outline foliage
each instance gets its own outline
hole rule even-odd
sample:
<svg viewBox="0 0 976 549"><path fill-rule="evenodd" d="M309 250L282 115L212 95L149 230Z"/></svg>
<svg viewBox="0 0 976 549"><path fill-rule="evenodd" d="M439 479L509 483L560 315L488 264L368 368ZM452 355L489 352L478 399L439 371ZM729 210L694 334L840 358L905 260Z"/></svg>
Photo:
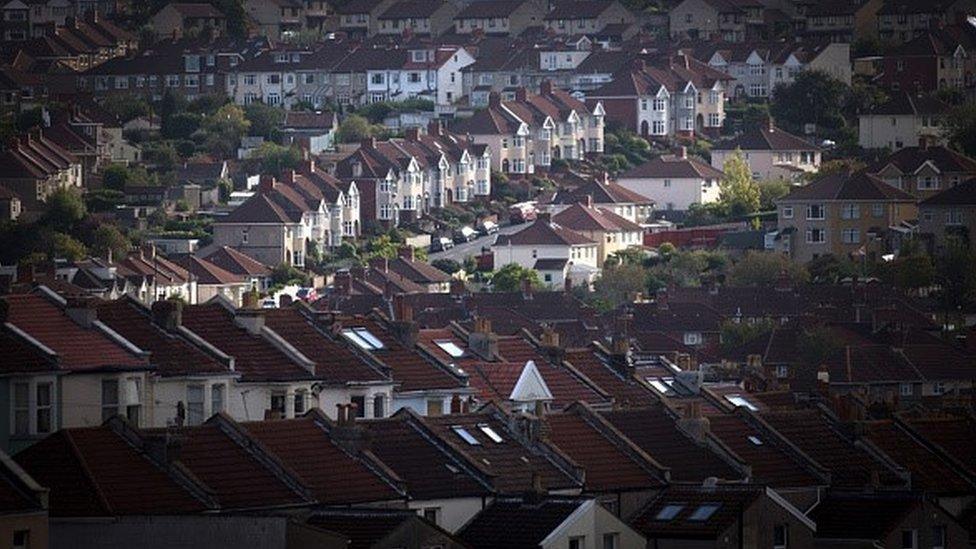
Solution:
<svg viewBox="0 0 976 549"><path fill-rule="evenodd" d="M588 300L597 310L604 311L612 310L625 303L632 302L637 293L646 293L648 288L648 274L642 265L625 263L618 265L605 265L602 274L593 284L593 291L590 295Z"/></svg>
<svg viewBox="0 0 976 549"><path fill-rule="evenodd" d="M80 193L72 189L64 188L55 191L46 198L46 210L41 220L43 225L59 230L71 231L87 214L87 210Z"/></svg>
<svg viewBox="0 0 976 549"><path fill-rule="evenodd" d="M259 164L261 173L270 174L280 178L285 171L298 168L302 160L302 152L300 148L296 146L290 147L283 146L269 141L265 141L258 148L252 157L252 163Z"/></svg>
<svg viewBox="0 0 976 549"><path fill-rule="evenodd" d="M687 251L675 249L673 245L666 243L658 247L659 258L650 261L649 276L647 286L649 291L656 291L667 286L688 287L699 286L703 278L713 278L724 270L729 258L726 254L718 251L696 250Z"/></svg>
<svg viewBox="0 0 976 549"><path fill-rule="evenodd" d="M302 271L291 265L283 263L278 265L272 270L271 277L272 283L276 286L282 286L294 284L304 286L307 282L307 277Z"/></svg>
<svg viewBox="0 0 976 549"><path fill-rule="evenodd" d="M532 269L527 269L515 263L510 263L497 270L492 276L492 287L494 292L510 292L519 291L522 287L523 281L528 280L532 287L541 287L541 281L539 277L538 272Z"/></svg>
<svg viewBox="0 0 976 549"><path fill-rule="evenodd" d="M188 112L180 112L174 114L168 118L168 122L162 126L161 131L162 136L168 139L189 139L200 127L202 118L199 114Z"/></svg>
<svg viewBox="0 0 976 549"><path fill-rule="evenodd" d="M722 349L727 352L737 348L745 344L771 332L776 324L770 319L763 319L755 322L737 322L730 320L723 321L720 328L720 337Z"/></svg>
<svg viewBox="0 0 976 549"><path fill-rule="evenodd" d="M416 98L406 100L397 102L379 102L371 103L356 110L357 115L364 117L371 123L376 124L381 124L389 116L395 113L417 111L433 112L435 106L433 102L429 100Z"/></svg>
<svg viewBox="0 0 976 549"><path fill-rule="evenodd" d="M945 132L951 146L963 153L972 157L976 157L976 103L970 102L954 108L946 120L945 124Z"/></svg>
<svg viewBox="0 0 976 549"><path fill-rule="evenodd" d="M651 148L647 141L631 131L623 128L609 129L605 132L604 157L608 160L604 167L613 172L624 170L634 165L642 164L651 158Z"/></svg>
<svg viewBox="0 0 976 549"><path fill-rule="evenodd" d="M937 274L936 281L940 284L940 289L936 295L942 310L946 313L958 311L972 303L976 295L976 258L965 241L958 239L948 239L944 251L936 260Z"/></svg>
<svg viewBox="0 0 976 549"><path fill-rule="evenodd" d="M451 259L443 258L435 260L431 263L432 266L446 273L451 274L459 272L463 267L460 263Z"/></svg>
<svg viewBox="0 0 976 549"><path fill-rule="evenodd" d="M88 254L87 249L84 244L69 235L62 232L52 232L47 234L43 240L45 250L49 259L65 259L71 261L77 261L85 258Z"/></svg>
<svg viewBox="0 0 976 549"><path fill-rule="evenodd" d="M908 291L912 291L931 286L935 277L935 266L931 258L926 255L911 255L900 257L883 265L881 272L882 279L899 288Z"/></svg>
<svg viewBox="0 0 976 549"><path fill-rule="evenodd" d="M205 147L215 154L221 157L233 157L241 138L249 129L250 123L241 107L230 103L222 106L214 114L204 118L201 127L206 131L207 135L205 142Z"/></svg>
<svg viewBox="0 0 976 549"><path fill-rule="evenodd" d="M769 107L767 102L748 101L731 104L726 107L726 115L723 125L723 133L730 134L760 125L766 123L770 116Z"/></svg>
<svg viewBox="0 0 976 549"><path fill-rule="evenodd" d="M106 96L100 106L109 113L118 118L121 122L125 123L137 118L145 116L149 116L152 112L152 108L142 97L135 95L113 95Z"/></svg>
<svg viewBox="0 0 976 549"><path fill-rule="evenodd" d="M780 179L768 180L758 182L760 201L759 211L771 211L776 209L774 201L787 195L791 189L790 185L787 181Z"/></svg>
<svg viewBox="0 0 976 549"><path fill-rule="evenodd" d="M839 257L833 254L825 254L807 263L806 268L812 282L824 284L834 284L846 278L850 278L858 274L858 267L849 257Z"/></svg>
<svg viewBox="0 0 976 549"><path fill-rule="evenodd" d="M391 259L397 257L398 249L399 245L390 234L382 234L373 239L368 242L366 247L367 259L379 257Z"/></svg>
<svg viewBox="0 0 976 549"><path fill-rule="evenodd" d="M808 366L818 367L826 363L834 353L840 349L835 336L829 328L822 326L817 326L803 331L799 336L797 342L797 350L799 358Z"/></svg>
<svg viewBox="0 0 976 549"><path fill-rule="evenodd" d="M715 224L728 221L730 217L729 209L728 205L723 202L712 202L707 204L695 203L691 204L688 209L684 221L684 226L689 227Z"/></svg>
<svg viewBox="0 0 976 549"><path fill-rule="evenodd" d="M780 126L789 131L797 133L802 132L805 124L812 123L818 128L831 130L843 127L845 122L841 107L849 100L850 90L844 83L821 71L801 71L791 83L777 85L773 91L770 106L770 112Z"/></svg>
<svg viewBox="0 0 976 549"><path fill-rule="evenodd" d="M108 212L113 210L124 201L124 192L116 190L104 188L89 190L85 195L86 210L93 212Z"/></svg>
<svg viewBox="0 0 976 549"><path fill-rule="evenodd" d="M43 125L43 110L39 107L30 109L24 110L17 114L16 119L16 129L20 132L24 132Z"/></svg>
<svg viewBox="0 0 976 549"><path fill-rule="evenodd" d="M100 224L94 232L92 245L91 249L92 253L100 257L107 257L110 252L113 258L120 258L125 256L131 245L130 241L118 228L113 225L107 224Z"/></svg>
<svg viewBox="0 0 976 549"><path fill-rule="evenodd" d="M753 179L748 164L740 151L736 150L725 161L723 165L724 174L720 182L720 201L728 208L729 214L736 217L753 213L759 210L760 204L760 188Z"/></svg>
<svg viewBox="0 0 976 549"><path fill-rule="evenodd" d="M217 94L207 94L198 97L189 103L186 108L187 111L201 115L208 115L212 114L229 101L227 97Z"/></svg>
<svg viewBox="0 0 976 549"><path fill-rule="evenodd" d="M244 107L245 115L250 124L249 135L256 136L262 136L270 140L275 140L277 137L278 129L284 121L285 117L285 113L283 109L265 104L260 102L256 102Z"/></svg>
<svg viewBox="0 0 976 549"><path fill-rule="evenodd" d="M146 142L142 147L142 152L143 160L147 163L155 166L161 170L166 171L174 169L180 162L180 157L174 146L171 142L164 141Z"/></svg>
<svg viewBox="0 0 976 549"><path fill-rule="evenodd" d="M358 257L358 251L356 247L352 243L348 242L343 242L337 249L335 254L337 258L342 259L354 259Z"/></svg>
<svg viewBox="0 0 976 549"><path fill-rule="evenodd" d="M353 143L358 142L372 135L373 130L366 118L355 114L351 114L345 118L340 125L336 133L336 138L339 142L346 143Z"/></svg>
<svg viewBox="0 0 976 549"><path fill-rule="evenodd" d="M158 184L157 179L149 174L143 165L134 165L112 164L104 169L103 174L103 187L107 189L119 191L124 191L126 187L133 186L148 186Z"/></svg>
<svg viewBox="0 0 976 549"><path fill-rule="evenodd" d="M728 271L726 281L731 286L773 286L779 281L781 276L785 274L792 283L805 283L809 278L809 274L803 266L792 262L786 255L770 252L747 252L743 258L733 264Z"/></svg>

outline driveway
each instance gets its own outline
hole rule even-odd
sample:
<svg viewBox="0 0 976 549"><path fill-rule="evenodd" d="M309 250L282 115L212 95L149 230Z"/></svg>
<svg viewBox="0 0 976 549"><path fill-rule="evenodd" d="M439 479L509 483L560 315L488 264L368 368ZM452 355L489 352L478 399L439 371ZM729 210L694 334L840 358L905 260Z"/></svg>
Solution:
<svg viewBox="0 0 976 549"><path fill-rule="evenodd" d="M498 235L515 233L529 225L527 224L501 226L495 235L481 236L467 243L456 244L452 249L445 251L428 254L430 261L441 259L450 259L462 264L466 258L480 255L483 247L489 247L494 244L495 240Z"/></svg>

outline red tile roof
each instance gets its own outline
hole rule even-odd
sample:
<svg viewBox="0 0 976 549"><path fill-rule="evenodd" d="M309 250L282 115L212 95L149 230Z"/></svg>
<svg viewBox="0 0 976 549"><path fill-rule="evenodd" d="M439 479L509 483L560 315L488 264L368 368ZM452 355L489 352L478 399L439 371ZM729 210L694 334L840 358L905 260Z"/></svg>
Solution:
<svg viewBox="0 0 976 549"><path fill-rule="evenodd" d="M641 385L631 378L623 376L599 356L596 351L587 349L568 350L564 359L575 369L584 375L614 399L615 406L628 407L647 406L656 400L647 388Z"/></svg>
<svg viewBox="0 0 976 549"><path fill-rule="evenodd" d="M60 369L74 371L110 369L137 369L150 368L147 359L138 355L103 331L94 326L87 328L83 327L68 317L63 307L53 302L49 297L38 294L26 294L22 295L10 295L5 298L9 306L7 321L58 354Z"/></svg>
<svg viewBox="0 0 976 549"><path fill-rule="evenodd" d="M223 246L218 248L204 258L212 263L228 271L239 275L262 276L270 276L272 272L270 268L247 255L233 248Z"/></svg>
<svg viewBox="0 0 976 549"><path fill-rule="evenodd" d="M890 420L884 420L866 423L864 436L888 456L911 473L912 488L920 489L932 494L943 495L965 494L974 492L973 480L966 478L963 472L952 463L946 461L919 441L911 431L905 429L903 425ZM920 433L925 434L924 428Z"/></svg>

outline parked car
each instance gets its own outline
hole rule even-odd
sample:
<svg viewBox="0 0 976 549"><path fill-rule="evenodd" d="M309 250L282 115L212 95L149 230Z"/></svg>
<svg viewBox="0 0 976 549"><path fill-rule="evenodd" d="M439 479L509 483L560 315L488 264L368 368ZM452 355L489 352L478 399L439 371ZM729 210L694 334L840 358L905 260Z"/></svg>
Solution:
<svg viewBox="0 0 976 549"><path fill-rule="evenodd" d="M509 214L511 223L518 224L533 221L537 218L537 212L535 202L530 202L516 203L510 207Z"/></svg>
<svg viewBox="0 0 976 549"><path fill-rule="evenodd" d="M277 308L277 303L274 297L268 297L264 298L261 302L261 309L273 309Z"/></svg>
<svg viewBox="0 0 976 549"><path fill-rule="evenodd" d="M442 237L437 238L433 238L429 250L432 252L436 252L445 251L450 249L454 247L454 242L450 238Z"/></svg>
<svg viewBox="0 0 976 549"><path fill-rule="evenodd" d="M296 299L309 303L316 301L319 297L315 288L307 287L303 287L298 290L295 295Z"/></svg>
<svg viewBox="0 0 976 549"><path fill-rule="evenodd" d="M469 242L473 240L478 237L478 232L470 226L463 226L455 232L454 237L454 242L459 243Z"/></svg>
<svg viewBox="0 0 976 549"><path fill-rule="evenodd" d="M481 225L480 230L481 234L486 236L491 235L497 233L499 228L498 224L492 221L484 221Z"/></svg>

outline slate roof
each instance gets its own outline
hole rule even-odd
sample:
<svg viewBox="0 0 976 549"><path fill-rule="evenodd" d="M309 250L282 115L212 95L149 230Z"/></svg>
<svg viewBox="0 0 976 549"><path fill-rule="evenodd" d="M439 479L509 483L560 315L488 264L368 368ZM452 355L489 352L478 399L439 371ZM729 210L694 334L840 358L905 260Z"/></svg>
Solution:
<svg viewBox="0 0 976 549"><path fill-rule="evenodd" d="M447 4L439 0L400 0L392 5L377 18L382 19L417 18L430 17Z"/></svg>
<svg viewBox="0 0 976 549"><path fill-rule="evenodd" d="M714 539L738 521L744 512L765 495L763 488L755 485L721 485L711 488L696 486L672 485L663 491L648 504L630 523L633 528L648 538L668 539ZM705 520L695 520L690 517L703 505L716 505L717 509ZM658 515L667 505L676 505L680 506L676 516L669 520L657 519Z"/></svg>
<svg viewBox="0 0 976 549"><path fill-rule="evenodd" d="M620 174L617 179L647 178L702 179L720 179L724 176L723 172L709 165L694 158L684 158L673 155L662 155L630 169Z"/></svg>
<svg viewBox="0 0 976 549"><path fill-rule="evenodd" d="M731 139L720 141L713 146L713 150L728 151L739 149L743 151L754 151L758 150L767 151L819 151L819 148L801 138L779 128L760 125L754 125L741 134Z"/></svg>
<svg viewBox="0 0 976 549"><path fill-rule="evenodd" d="M912 115L916 116L939 115L947 114L951 108L948 104L943 102L932 96L917 95L907 92L891 94L886 102L876 106L867 114L874 115Z"/></svg>
<svg viewBox="0 0 976 549"><path fill-rule="evenodd" d="M524 0L494 0L490 1L481 1L471 2L466 6L455 16L454 20L469 19L494 18L501 18L508 17L524 4Z"/></svg>
<svg viewBox="0 0 976 549"><path fill-rule="evenodd" d="M243 276L270 276L272 272L270 268L247 255L233 248L226 246L220 246L204 258L211 263L229 272Z"/></svg>
<svg viewBox="0 0 976 549"><path fill-rule="evenodd" d="M574 368L612 397L616 406L623 408L645 406L655 402L655 398L645 386L638 383L631 377L627 376L608 364L608 358L602 353L592 349L568 349L566 353L564 359Z"/></svg>
<svg viewBox="0 0 976 549"><path fill-rule="evenodd" d="M884 182L877 177L863 171L852 174L840 172L820 177L806 185L794 187L789 194L778 200L785 202L796 200L866 200L915 201L911 195Z"/></svg>
<svg viewBox="0 0 976 549"><path fill-rule="evenodd" d="M909 418L904 423L911 427L917 435L925 439L961 464L976 464L976 439L973 435L976 431L976 420L971 415L962 417L926 418Z"/></svg>
<svg viewBox="0 0 976 549"><path fill-rule="evenodd" d="M545 17L545 20L551 20L569 19L569 20L600 17L599 16L614 4L612 0L561 0L554 3L554 6Z"/></svg>
<svg viewBox="0 0 976 549"><path fill-rule="evenodd" d="M901 424L890 420L868 422L865 426L865 437L901 466L909 470L913 487L931 494L946 495L972 493L974 489L973 481L966 478L962 472L951 463L947 462L920 442L911 431L903 428ZM925 434L924 429L921 434Z"/></svg>
<svg viewBox="0 0 976 549"><path fill-rule="evenodd" d="M52 372L58 370L58 361L57 356L48 353L30 342L26 337L5 326L0 326L0 356L4 357L0 370L3 374Z"/></svg>
<svg viewBox="0 0 976 549"><path fill-rule="evenodd" d="M709 477L730 480L740 480L743 475L712 451L698 444L677 428L676 420L668 415L661 406L641 409L617 410L603 414L607 420L653 459L671 470L671 480L681 482L700 482Z"/></svg>
<svg viewBox="0 0 976 549"><path fill-rule="evenodd" d="M595 243L584 236L558 224L542 218L535 221L530 225L511 235L499 235L496 241L496 246L535 246L544 245L561 246L590 245Z"/></svg>
<svg viewBox="0 0 976 549"><path fill-rule="evenodd" d="M562 498L544 497L537 500L518 498L498 498L461 529L457 535L473 549L493 549L503 547L514 549L536 549L544 539L566 520L583 504L583 500L572 498Z"/></svg>
<svg viewBox="0 0 976 549"><path fill-rule="evenodd" d="M573 231L598 231L615 232L619 231L642 232L642 227L604 208L588 206L577 203L561 211L552 218L554 223Z"/></svg>
<svg viewBox="0 0 976 549"><path fill-rule="evenodd" d="M944 190L920 203L919 207L934 206L976 206L976 179L971 179Z"/></svg>
<svg viewBox="0 0 976 549"><path fill-rule="evenodd" d="M550 202L554 204L573 204L587 201L587 197L592 197L593 203L598 205L607 204L654 204L654 200L633 191L611 181L602 181L592 177L588 182L573 189L559 189L553 196Z"/></svg>

